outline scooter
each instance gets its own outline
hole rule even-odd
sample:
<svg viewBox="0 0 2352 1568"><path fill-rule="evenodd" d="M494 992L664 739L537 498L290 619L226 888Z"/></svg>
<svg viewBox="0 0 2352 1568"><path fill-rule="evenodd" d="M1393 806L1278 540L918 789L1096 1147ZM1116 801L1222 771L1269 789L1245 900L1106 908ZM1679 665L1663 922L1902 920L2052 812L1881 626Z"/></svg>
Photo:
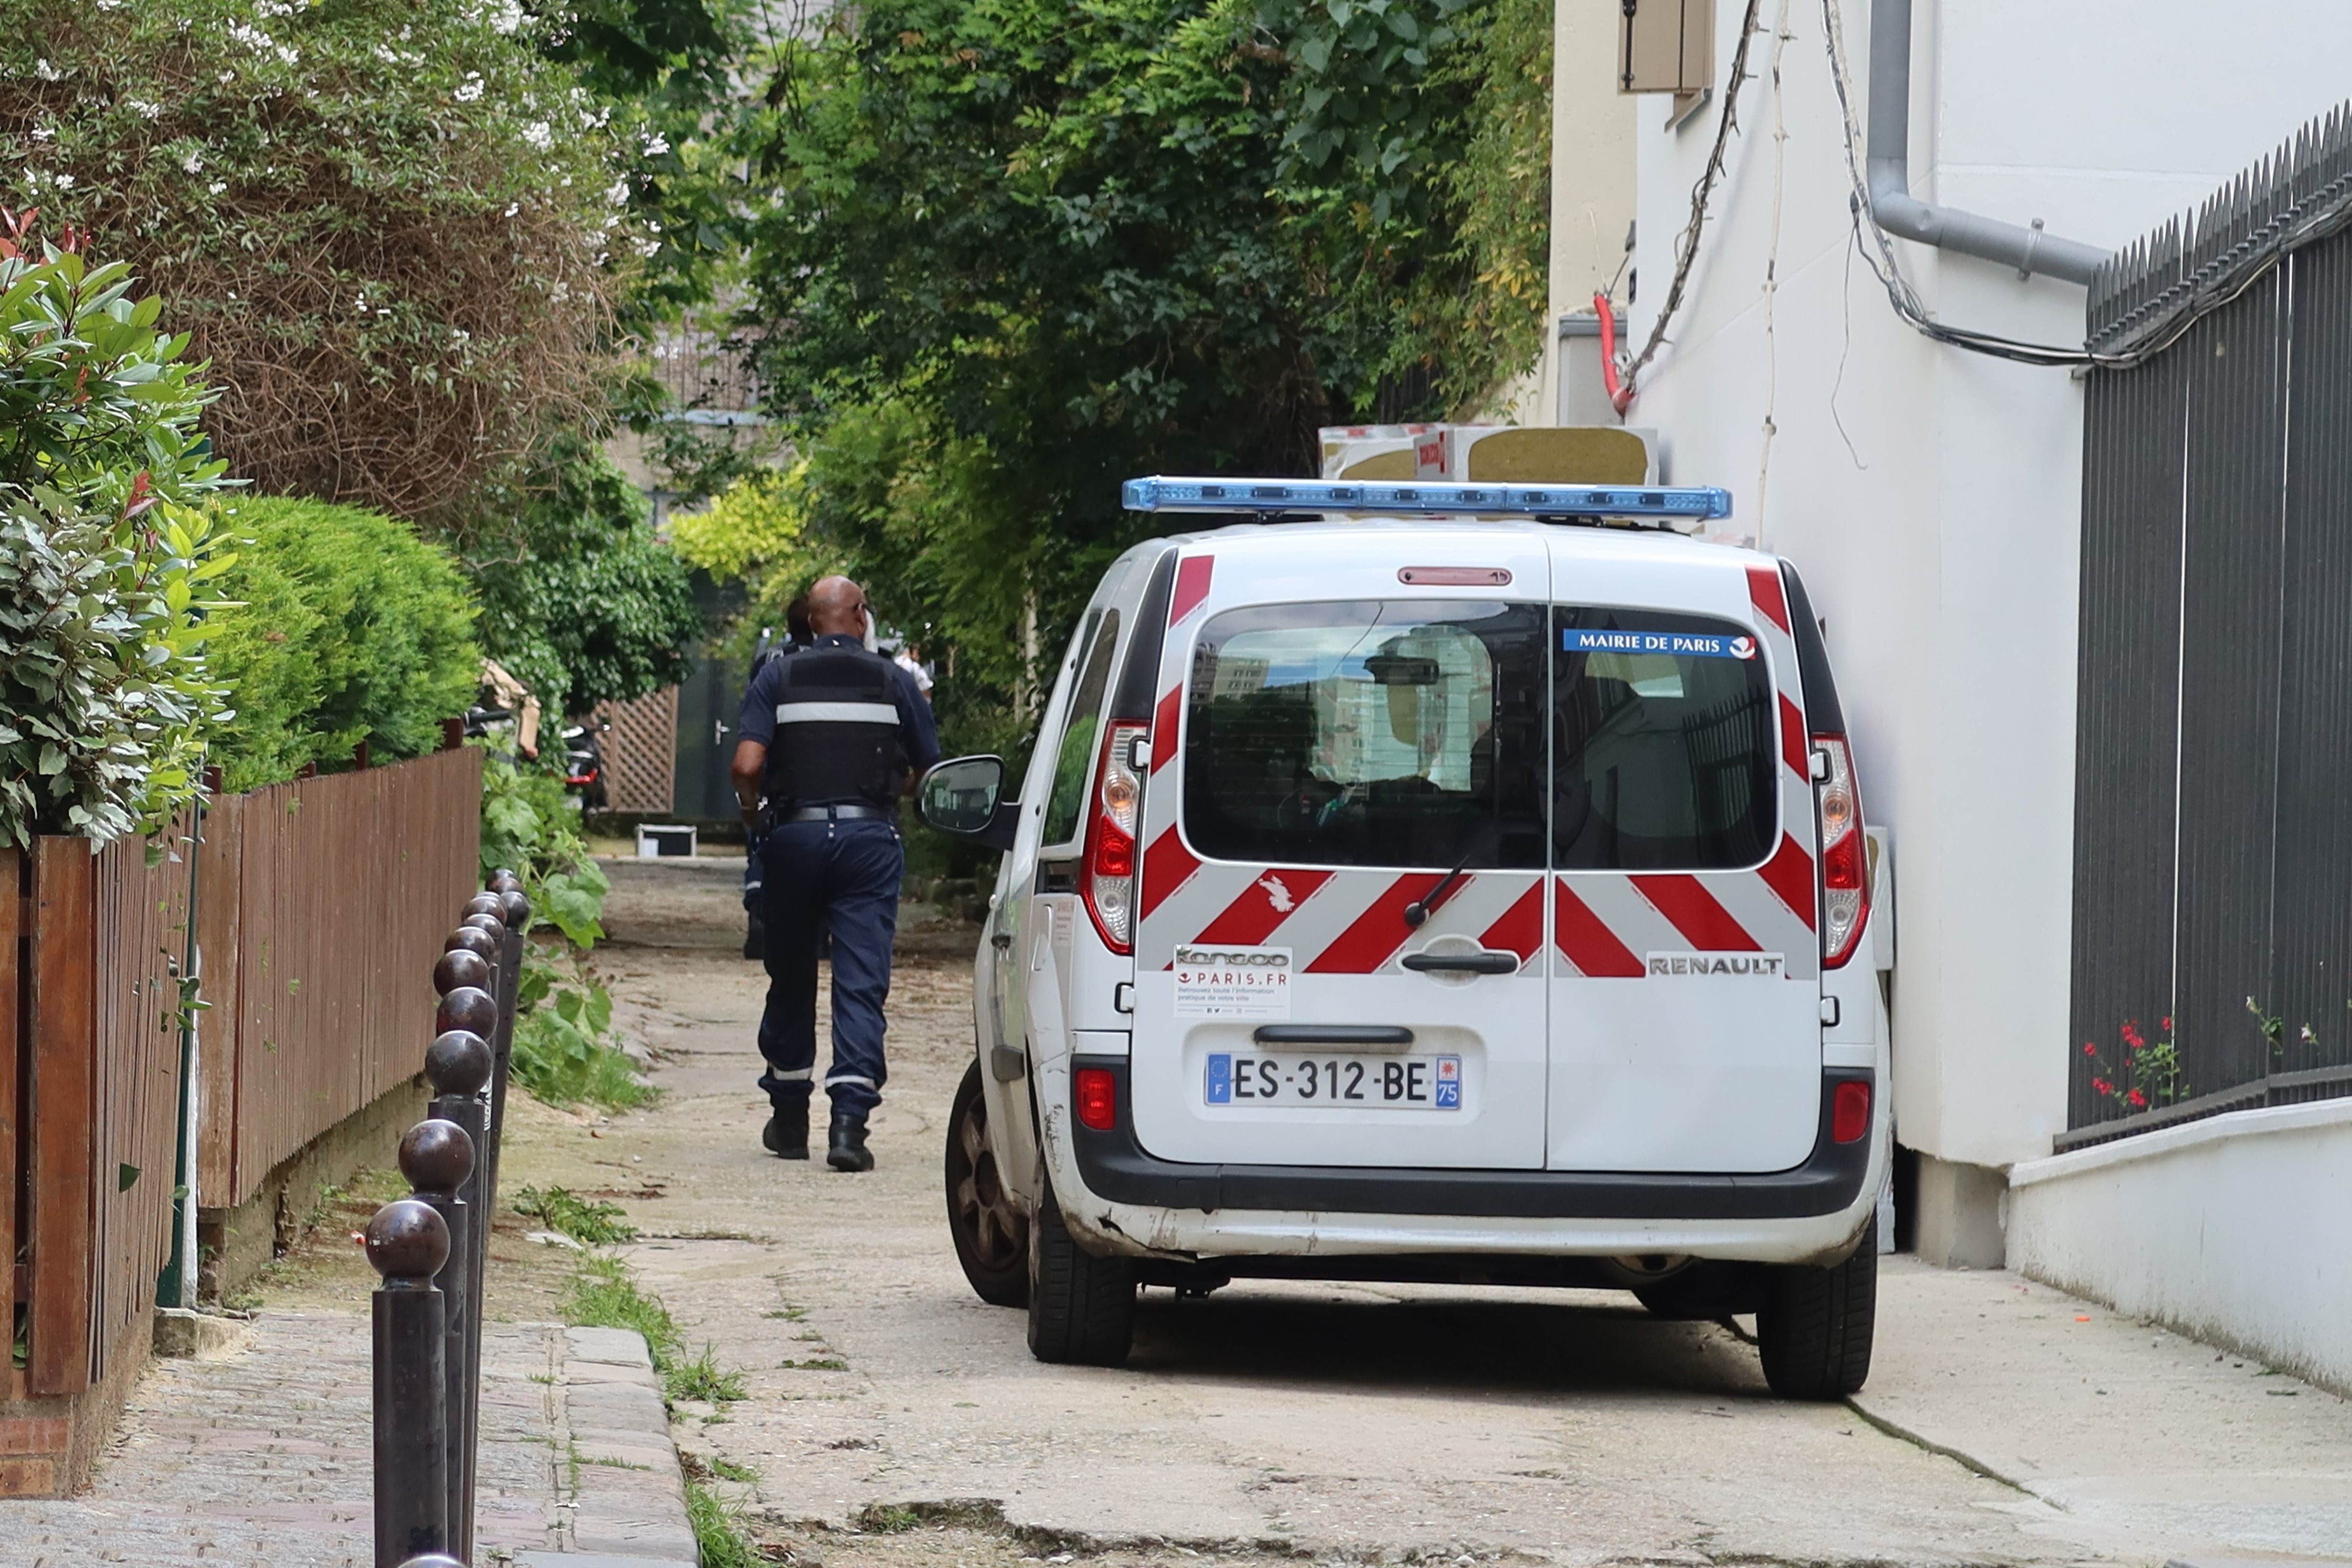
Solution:
<svg viewBox="0 0 2352 1568"><path fill-rule="evenodd" d="M601 744L602 724L592 718L566 726L562 732L564 748L565 783L585 810L603 810L607 805L608 797Z"/></svg>

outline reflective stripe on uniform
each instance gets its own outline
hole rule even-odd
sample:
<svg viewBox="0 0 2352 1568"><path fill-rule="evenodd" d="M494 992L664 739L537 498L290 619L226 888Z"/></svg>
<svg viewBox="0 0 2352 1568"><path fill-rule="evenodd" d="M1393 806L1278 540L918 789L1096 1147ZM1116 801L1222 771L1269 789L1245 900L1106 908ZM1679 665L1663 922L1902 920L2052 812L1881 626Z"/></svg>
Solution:
<svg viewBox="0 0 2352 1568"><path fill-rule="evenodd" d="M824 1081L825 1087L829 1089L834 1087L845 1084L852 1084L875 1089L879 1088L871 1078L860 1075L835 1074L828 1077Z"/></svg>
<svg viewBox="0 0 2352 1568"><path fill-rule="evenodd" d="M813 1079L814 1068L786 1070L779 1070L771 1067L766 1075L772 1081L782 1082L808 1081Z"/></svg>
<svg viewBox="0 0 2352 1568"><path fill-rule="evenodd" d="M846 722L898 725L899 714L895 705L889 703L843 701L789 701L777 704L774 721L779 724L795 722Z"/></svg>

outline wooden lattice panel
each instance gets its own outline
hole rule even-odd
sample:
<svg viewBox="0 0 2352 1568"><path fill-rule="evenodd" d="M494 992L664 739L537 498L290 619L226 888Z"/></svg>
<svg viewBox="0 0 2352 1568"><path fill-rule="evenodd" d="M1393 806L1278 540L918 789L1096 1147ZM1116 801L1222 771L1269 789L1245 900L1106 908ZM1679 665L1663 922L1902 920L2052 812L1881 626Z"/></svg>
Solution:
<svg viewBox="0 0 2352 1568"><path fill-rule="evenodd" d="M674 686L629 702L603 704L596 712L604 726L602 743L606 773L607 809L619 812L664 814L673 810L679 689Z"/></svg>

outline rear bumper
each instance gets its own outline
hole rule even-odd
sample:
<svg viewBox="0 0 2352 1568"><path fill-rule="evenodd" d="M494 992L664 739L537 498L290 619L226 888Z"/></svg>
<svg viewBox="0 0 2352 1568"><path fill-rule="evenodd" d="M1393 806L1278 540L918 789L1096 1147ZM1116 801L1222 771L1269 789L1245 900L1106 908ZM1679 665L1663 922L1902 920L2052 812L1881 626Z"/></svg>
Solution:
<svg viewBox="0 0 2352 1568"><path fill-rule="evenodd" d="M1049 1129L1067 1131L1067 1156L1083 1196L1066 1212L1097 1200L1105 1237L1151 1249L1293 1250L1417 1250L1467 1242L1482 1250L1629 1251L1655 1247L1713 1256L1780 1258L1812 1255L1847 1243L1875 1198L1885 1127L1884 1104L1874 1105L1872 1135L1843 1145L1830 1137L1830 1095L1840 1079L1875 1080L1870 1068L1825 1069L1817 1142L1806 1162L1788 1171L1759 1174L1609 1173L1204 1164L1163 1161L1142 1149L1132 1130L1126 1058L1075 1055L1057 1066L1108 1069L1118 1081L1115 1127L1101 1131L1048 1114Z"/></svg>

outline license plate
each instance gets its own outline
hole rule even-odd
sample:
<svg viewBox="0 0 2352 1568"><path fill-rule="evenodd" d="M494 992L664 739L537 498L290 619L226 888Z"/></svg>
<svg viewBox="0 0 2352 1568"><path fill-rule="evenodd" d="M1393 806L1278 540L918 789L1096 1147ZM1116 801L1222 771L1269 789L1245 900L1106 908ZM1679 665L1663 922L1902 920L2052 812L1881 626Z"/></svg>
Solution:
<svg viewBox="0 0 2352 1568"><path fill-rule="evenodd" d="M1212 1106L1456 1110L1462 1106L1463 1073L1459 1056L1424 1056L1255 1053L1211 1053L1206 1059L1203 1102Z"/></svg>

